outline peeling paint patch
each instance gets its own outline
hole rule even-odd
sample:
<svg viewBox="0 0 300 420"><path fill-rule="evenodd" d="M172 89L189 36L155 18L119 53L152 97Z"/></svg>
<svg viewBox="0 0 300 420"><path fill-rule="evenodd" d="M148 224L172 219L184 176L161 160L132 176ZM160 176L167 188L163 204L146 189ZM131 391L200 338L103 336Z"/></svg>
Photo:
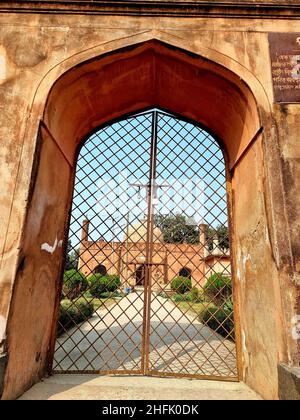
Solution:
<svg viewBox="0 0 300 420"><path fill-rule="evenodd" d="M242 280L240 267L241 263L241 250L239 246L238 245L237 252L237 268L236 273L238 281L241 282Z"/></svg>
<svg viewBox="0 0 300 420"><path fill-rule="evenodd" d="M243 329L241 333L242 343L243 362L243 377L245 380L246 376L247 370L250 364L250 360L249 353L247 348L246 339L246 335Z"/></svg>
<svg viewBox="0 0 300 420"><path fill-rule="evenodd" d="M242 348L244 353L248 353L247 350L246 340L246 336L244 330L242 330Z"/></svg>
<svg viewBox="0 0 300 420"><path fill-rule="evenodd" d="M247 256L246 254L243 258L243 264L245 267L245 265L247 261L251 261L251 256L249 253Z"/></svg>
<svg viewBox="0 0 300 420"><path fill-rule="evenodd" d="M300 315L296 315L292 318L291 322L292 326L292 338L295 340L300 340Z"/></svg>
<svg viewBox="0 0 300 420"><path fill-rule="evenodd" d="M51 254L53 254L56 250L57 248L61 248L62 246L63 241L62 240L58 241L57 236L56 238L53 245L51 245L47 243L43 243L41 246L41 250L43 250Z"/></svg>
<svg viewBox="0 0 300 420"><path fill-rule="evenodd" d="M5 337L6 324L6 320L4 316L2 315L0 315L0 341L2 341Z"/></svg>

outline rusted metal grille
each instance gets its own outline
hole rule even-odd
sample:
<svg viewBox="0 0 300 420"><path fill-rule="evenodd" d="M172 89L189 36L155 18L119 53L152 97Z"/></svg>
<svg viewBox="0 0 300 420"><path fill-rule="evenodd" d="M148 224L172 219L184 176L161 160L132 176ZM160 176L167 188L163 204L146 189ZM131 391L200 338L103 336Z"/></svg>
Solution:
<svg viewBox="0 0 300 420"><path fill-rule="evenodd" d="M237 376L226 190L225 164L222 152L216 140L203 129L188 121L158 110L151 110L114 123L101 129L89 137L81 149L77 164L61 303L53 367L55 372L84 372L119 373L212 378L235 380Z"/></svg>

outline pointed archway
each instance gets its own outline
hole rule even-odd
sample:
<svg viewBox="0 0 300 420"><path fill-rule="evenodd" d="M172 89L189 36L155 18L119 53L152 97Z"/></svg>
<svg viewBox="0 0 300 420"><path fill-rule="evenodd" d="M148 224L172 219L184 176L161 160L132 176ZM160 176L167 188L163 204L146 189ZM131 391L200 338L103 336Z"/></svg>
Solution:
<svg viewBox="0 0 300 420"><path fill-rule="evenodd" d="M61 247L67 225L74 179L76 157L82 141L99 127L134 112L157 107L185 117L202 125L218 139L226 157L227 165L229 206L233 229L234 292L240 319L237 337L240 349L239 369L240 377L255 388L269 388L269 395L276 395L278 355L281 351L282 337L270 337L270 331L274 332L282 321L276 312L281 303L276 271L269 241L265 239L268 234L268 218L265 207L264 160L262 127L255 98L246 83L236 74L222 66L190 52L153 40L146 42L112 52L82 63L63 74L52 86L46 103L37 141L36 156L22 244L24 259L17 274L8 327L8 339L9 355L6 371L3 398L17 396L46 372L52 361L55 328L60 291L63 252ZM24 350L21 356L19 350L21 346ZM262 355L268 354L268 361Z"/></svg>

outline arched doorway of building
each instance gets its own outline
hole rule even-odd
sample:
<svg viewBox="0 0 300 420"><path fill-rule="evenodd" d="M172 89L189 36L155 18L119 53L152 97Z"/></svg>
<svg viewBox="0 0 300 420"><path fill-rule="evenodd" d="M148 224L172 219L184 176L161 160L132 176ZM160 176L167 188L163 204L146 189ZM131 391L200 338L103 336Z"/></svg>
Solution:
<svg viewBox="0 0 300 420"><path fill-rule="evenodd" d="M93 269L93 273L98 274L102 274L100 275L105 276L107 274L107 270L105 266L106 265L100 264L98 265Z"/></svg>
<svg viewBox="0 0 300 420"><path fill-rule="evenodd" d="M191 279L192 277L192 273L190 269L186 267L182 267L179 272L178 275L184 277Z"/></svg>

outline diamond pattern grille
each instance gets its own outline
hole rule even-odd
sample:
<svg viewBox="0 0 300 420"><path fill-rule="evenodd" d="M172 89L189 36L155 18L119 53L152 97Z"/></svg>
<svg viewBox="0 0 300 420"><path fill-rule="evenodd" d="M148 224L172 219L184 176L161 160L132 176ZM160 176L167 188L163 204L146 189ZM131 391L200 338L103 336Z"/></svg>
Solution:
<svg viewBox="0 0 300 420"><path fill-rule="evenodd" d="M69 372L130 373L160 375L235 379L237 375L234 336L227 211L225 169L223 156L218 144L207 132L191 123L161 111L154 110L133 116L105 127L94 134L83 144L77 163L64 280L53 366L54 371Z"/></svg>

